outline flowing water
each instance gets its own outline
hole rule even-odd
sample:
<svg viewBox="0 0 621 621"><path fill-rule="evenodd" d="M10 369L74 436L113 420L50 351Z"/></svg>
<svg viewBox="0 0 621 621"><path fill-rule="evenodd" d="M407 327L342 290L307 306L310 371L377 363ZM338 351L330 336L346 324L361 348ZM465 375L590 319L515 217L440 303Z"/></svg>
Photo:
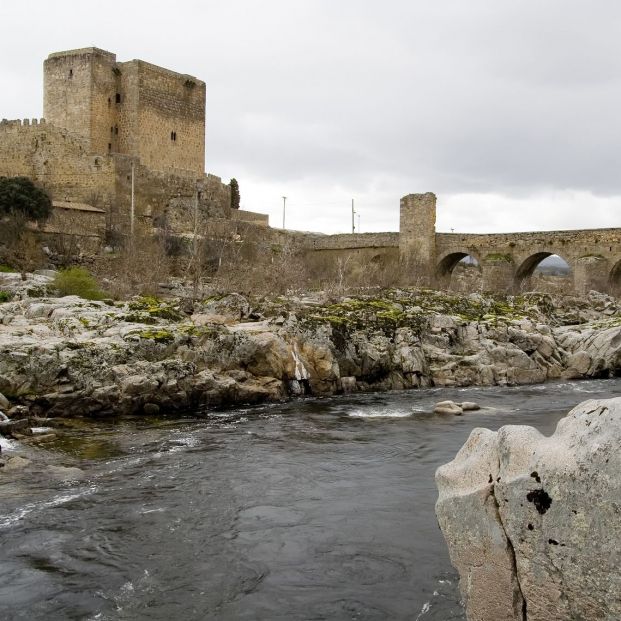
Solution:
<svg viewBox="0 0 621 621"><path fill-rule="evenodd" d="M44 467L0 477L0 619L185 620L201 619L284 620L404 619L417 621L464 619L456 581L433 511L437 494L433 478L436 467L451 460L474 426L496 429L504 424L530 424L549 435L562 415L584 399L617 396L621 391L621 379L505 389L427 390L300 401L283 405L232 410L184 420L140 419L106 422L68 432L42 455L82 467L87 477L75 483L56 481ZM436 400L477 400L485 409L458 417L429 415ZM4 443L4 455L15 448Z"/></svg>

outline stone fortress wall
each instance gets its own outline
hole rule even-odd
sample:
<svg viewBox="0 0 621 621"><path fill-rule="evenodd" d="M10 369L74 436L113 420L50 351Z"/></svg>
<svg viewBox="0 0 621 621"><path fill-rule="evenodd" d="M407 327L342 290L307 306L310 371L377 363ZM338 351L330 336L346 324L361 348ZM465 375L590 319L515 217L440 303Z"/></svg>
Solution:
<svg viewBox="0 0 621 621"><path fill-rule="evenodd" d="M171 234L186 234L193 230L198 205L200 215L230 220L230 189L218 176L204 173L205 147L205 84L192 76L176 73L139 60L118 63L114 54L94 47L51 54L44 64L44 119L0 121L0 176L28 176L49 191L57 209L53 219L56 224L48 223L48 232L55 233L71 211L72 230L86 237L104 237L105 231L114 230L126 233L129 229L133 178L136 225L148 229L165 226ZM260 215L241 212L234 219L266 222Z"/></svg>
<svg viewBox="0 0 621 621"><path fill-rule="evenodd" d="M77 134L50 124L43 119L0 121L0 175L30 177L48 190L55 201L89 202L97 196L102 205L109 205L114 198L115 178L115 162L113 158L90 152L87 139Z"/></svg>

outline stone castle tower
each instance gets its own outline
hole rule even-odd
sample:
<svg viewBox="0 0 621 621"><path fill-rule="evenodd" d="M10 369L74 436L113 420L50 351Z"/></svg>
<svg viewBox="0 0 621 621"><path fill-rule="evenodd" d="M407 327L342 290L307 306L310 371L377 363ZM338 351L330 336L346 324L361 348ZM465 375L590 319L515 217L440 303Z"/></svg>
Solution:
<svg viewBox="0 0 621 621"><path fill-rule="evenodd" d="M90 153L126 155L139 158L140 162L152 170L176 169L204 175L205 127L205 83L191 76L177 73L140 60L116 62L116 54L92 47L50 54L44 64L44 116L49 123L65 129L86 139Z"/></svg>
<svg viewBox="0 0 621 621"><path fill-rule="evenodd" d="M432 193L410 194L400 199L400 222L399 253L401 269L415 276L420 282L415 283L421 286L431 286L433 281L436 253L436 196Z"/></svg>

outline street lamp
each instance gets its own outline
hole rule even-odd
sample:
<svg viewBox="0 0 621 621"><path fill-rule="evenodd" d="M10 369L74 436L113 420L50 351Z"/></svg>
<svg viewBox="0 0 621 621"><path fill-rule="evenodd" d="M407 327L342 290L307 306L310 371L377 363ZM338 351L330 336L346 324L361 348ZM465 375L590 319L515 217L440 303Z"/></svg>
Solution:
<svg viewBox="0 0 621 621"><path fill-rule="evenodd" d="M282 228L285 229L285 219L286 207L286 203L287 197L285 196L283 196L283 211L282 224Z"/></svg>

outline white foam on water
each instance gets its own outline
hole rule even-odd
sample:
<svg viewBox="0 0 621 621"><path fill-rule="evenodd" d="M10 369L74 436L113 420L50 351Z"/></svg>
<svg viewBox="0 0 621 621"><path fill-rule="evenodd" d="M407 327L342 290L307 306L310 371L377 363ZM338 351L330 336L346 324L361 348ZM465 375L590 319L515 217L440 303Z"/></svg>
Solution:
<svg viewBox="0 0 621 621"><path fill-rule="evenodd" d="M33 434L41 434L53 431L54 429L51 427L32 427L31 430Z"/></svg>
<svg viewBox="0 0 621 621"><path fill-rule="evenodd" d="M423 606L420 613L419 614L416 618L416 621L418 621L422 616L427 614L430 610L431 606L430 602L426 602Z"/></svg>
<svg viewBox="0 0 621 621"><path fill-rule="evenodd" d="M13 451L18 449L19 445L18 441L13 440L0 436L0 447L2 451Z"/></svg>
<svg viewBox="0 0 621 621"><path fill-rule="evenodd" d="M63 493L50 500L38 503L30 503L23 506L11 514L0 516L0 529L8 527L18 522L31 513L55 507L60 506L74 500L91 495L98 489L95 485L94 485L79 491L71 493Z"/></svg>
<svg viewBox="0 0 621 621"><path fill-rule="evenodd" d="M383 409L372 408L361 410L363 409L354 410L348 413L349 417L366 419L367 418L405 418L410 416L414 413L412 411L398 410L389 410Z"/></svg>
<svg viewBox="0 0 621 621"><path fill-rule="evenodd" d="M166 512L166 508L162 507L159 508L142 510L140 513L142 515L153 513L159 513Z"/></svg>

